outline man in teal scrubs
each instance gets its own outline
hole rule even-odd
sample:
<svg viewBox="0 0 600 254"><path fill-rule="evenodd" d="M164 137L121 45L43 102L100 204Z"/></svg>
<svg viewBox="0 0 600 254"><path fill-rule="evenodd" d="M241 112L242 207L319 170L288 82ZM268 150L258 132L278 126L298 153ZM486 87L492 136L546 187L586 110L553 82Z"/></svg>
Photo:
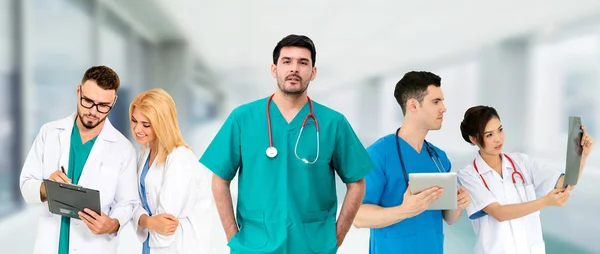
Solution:
<svg viewBox="0 0 600 254"><path fill-rule="evenodd" d="M69 157L68 170L66 175L72 184L78 184L84 166L97 137L97 135L85 142L83 142L78 125L73 123L73 129L70 136L70 146ZM71 218L62 216L61 221L59 243L59 254L68 253L69 245L69 240L70 226Z"/></svg>
<svg viewBox="0 0 600 254"><path fill-rule="evenodd" d="M60 210L74 215L79 215L80 220L50 213L46 207L39 218L37 235L33 253L63 254L90 253L116 253L118 242L117 237L120 230L132 218L134 209L139 205L139 196L137 191L136 160L135 149L130 141L111 125L107 117L117 99L117 93L120 83L118 75L111 69L105 66L94 66L86 71L76 91L77 111L68 117L44 124L41 128L27 157L20 176L20 186L23 197L27 203L43 203L47 201L47 194L43 179L75 184L100 191L100 214L86 208L81 211L77 209L70 211L66 209Z"/></svg>
<svg viewBox="0 0 600 254"><path fill-rule="evenodd" d="M233 110L199 161L213 172L213 193L220 216L232 253L336 253L350 227L364 194L365 186L363 178L373 166L371 159L346 119L342 114L307 98L307 88L317 73L315 65L316 52L313 42L307 36L289 35L278 43L273 52L272 76L277 80L277 89L273 95L238 107ZM336 173L347 186L347 192L337 223L336 216L338 204L335 185ZM234 217L232 201L229 186L236 173L239 177L238 188L237 216ZM309 117L310 112L316 119Z"/></svg>
<svg viewBox="0 0 600 254"><path fill-rule="evenodd" d="M379 139L367 149L375 164L374 168L366 177L367 190L363 202L355 219L354 225L360 228L370 228L370 254L391 254L400 253L423 254L442 254L444 239L442 219L451 224L457 221L470 202L468 192L464 187L460 187L457 194L458 208L453 210L426 210L431 203L438 199L444 190L434 187L415 195L411 194L407 177L411 173L443 173L451 171L451 164L445 152L424 139L429 130L440 130L446 109L441 86L441 77L429 72L409 72L396 84L394 95L404 114L404 118L401 128Z"/></svg>

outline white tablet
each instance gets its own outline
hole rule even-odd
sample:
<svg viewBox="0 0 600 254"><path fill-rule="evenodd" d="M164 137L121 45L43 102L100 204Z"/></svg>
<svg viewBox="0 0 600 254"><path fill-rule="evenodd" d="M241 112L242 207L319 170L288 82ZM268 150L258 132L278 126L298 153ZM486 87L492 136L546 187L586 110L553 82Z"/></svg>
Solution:
<svg viewBox="0 0 600 254"><path fill-rule="evenodd" d="M410 190L413 195L431 187L438 186L443 188L443 192L440 198L432 203L426 210L449 210L457 208L457 176L456 172L449 172L445 173L409 173Z"/></svg>

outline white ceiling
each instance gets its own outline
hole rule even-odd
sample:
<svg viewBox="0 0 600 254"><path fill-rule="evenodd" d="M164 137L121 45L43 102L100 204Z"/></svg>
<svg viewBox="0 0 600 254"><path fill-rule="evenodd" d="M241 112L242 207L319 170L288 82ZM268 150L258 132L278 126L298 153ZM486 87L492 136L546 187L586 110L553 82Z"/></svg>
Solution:
<svg viewBox="0 0 600 254"><path fill-rule="evenodd" d="M302 1L252 0L156 0L168 10L189 36L209 67L217 72L222 79L233 85L253 85L272 90L274 84L269 72L273 47L282 38L291 33L304 34L312 38L317 48L317 67L319 71L316 82L320 81L329 85L341 85L414 63L434 62L439 59L475 50L483 46L505 38L534 31L546 30L554 26L583 19L600 13L600 0L515 0L493 1L467 0L437 1L428 0L414 1L391 1L373 0L369 1L311 0Z"/></svg>

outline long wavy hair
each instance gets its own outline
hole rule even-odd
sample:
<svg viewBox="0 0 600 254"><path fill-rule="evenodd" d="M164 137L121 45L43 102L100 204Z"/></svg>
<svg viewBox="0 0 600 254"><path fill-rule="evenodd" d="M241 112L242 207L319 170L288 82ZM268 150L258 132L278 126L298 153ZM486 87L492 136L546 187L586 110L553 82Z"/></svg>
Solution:
<svg viewBox="0 0 600 254"><path fill-rule="evenodd" d="M180 146L184 146L191 149L191 147L187 144L183 138L178 124L176 106L172 97L163 89L157 88L143 92L134 98L130 105L129 114L131 120L134 109L138 109L149 121L155 133L156 140L158 150L156 159L157 163L164 163L168 155L176 148Z"/></svg>

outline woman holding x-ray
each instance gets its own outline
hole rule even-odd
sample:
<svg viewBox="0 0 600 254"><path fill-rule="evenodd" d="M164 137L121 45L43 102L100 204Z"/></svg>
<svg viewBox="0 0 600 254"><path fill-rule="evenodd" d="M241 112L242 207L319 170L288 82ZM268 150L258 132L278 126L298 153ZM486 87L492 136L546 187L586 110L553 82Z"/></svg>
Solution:
<svg viewBox="0 0 600 254"><path fill-rule="evenodd" d="M545 253L545 247L542 234L539 211L547 206L563 206L569 198L569 192L572 188L563 189L564 174L552 168L546 167L538 163L526 155L517 153L502 153L504 138L503 128L498 113L494 108L485 106L476 106L467 110L460 127L464 139L469 143L478 146L479 150L473 162L466 168L458 172L459 181L471 194L472 203L466 210L469 217L472 221L477 237L474 253ZM593 145L593 140L585 131L582 126L583 136L580 144L583 148L581 165L579 175L580 176Z"/></svg>

